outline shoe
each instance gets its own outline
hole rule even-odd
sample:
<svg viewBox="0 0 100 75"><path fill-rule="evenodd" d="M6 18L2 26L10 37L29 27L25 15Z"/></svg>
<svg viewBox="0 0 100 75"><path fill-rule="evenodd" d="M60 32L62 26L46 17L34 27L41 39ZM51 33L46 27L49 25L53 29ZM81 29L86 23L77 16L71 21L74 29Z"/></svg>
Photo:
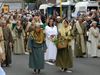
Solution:
<svg viewBox="0 0 100 75"><path fill-rule="evenodd" d="M40 70L39 68L37 73L40 74Z"/></svg>
<svg viewBox="0 0 100 75"><path fill-rule="evenodd" d="M86 52L84 52L83 55L86 55Z"/></svg>
<svg viewBox="0 0 100 75"><path fill-rule="evenodd" d="M63 68L59 68L61 72L64 72L64 69Z"/></svg>
<svg viewBox="0 0 100 75"><path fill-rule="evenodd" d="M55 63L55 60L49 60L50 63Z"/></svg>
<svg viewBox="0 0 100 75"><path fill-rule="evenodd" d="M68 73L72 73L72 71L70 70L65 71Z"/></svg>
<svg viewBox="0 0 100 75"><path fill-rule="evenodd" d="M36 69L34 69L33 74L36 74Z"/></svg>
<svg viewBox="0 0 100 75"><path fill-rule="evenodd" d="M92 58L99 58L97 56L93 56Z"/></svg>
<svg viewBox="0 0 100 75"><path fill-rule="evenodd" d="M67 70L67 68L64 68L64 72L68 71Z"/></svg>
<svg viewBox="0 0 100 75"><path fill-rule="evenodd" d="M76 56L76 58L84 58L84 56Z"/></svg>
<svg viewBox="0 0 100 75"><path fill-rule="evenodd" d="M6 64L6 67L10 67L10 65L8 64Z"/></svg>

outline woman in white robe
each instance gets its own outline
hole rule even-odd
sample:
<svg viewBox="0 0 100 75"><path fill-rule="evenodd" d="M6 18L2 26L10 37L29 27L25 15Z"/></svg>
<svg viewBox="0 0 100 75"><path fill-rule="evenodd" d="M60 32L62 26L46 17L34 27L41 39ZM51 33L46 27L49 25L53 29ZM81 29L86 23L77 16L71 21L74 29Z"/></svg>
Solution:
<svg viewBox="0 0 100 75"><path fill-rule="evenodd" d="M0 65L0 75L6 75L4 71Z"/></svg>
<svg viewBox="0 0 100 75"><path fill-rule="evenodd" d="M57 49L56 46L52 40L53 38L57 37L57 33L58 35L57 31L57 27L55 25L54 27L53 19L50 19L49 22L48 26L46 26L45 30L46 38L47 50L45 54L45 60L54 61L56 60Z"/></svg>
<svg viewBox="0 0 100 75"><path fill-rule="evenodd" d="M99 41L99 37L100 33L99 32L99 28L95 25L97 25L97 22L93 21L91 25L93 26L89 29L89 36L90 46L91 50L90 48L90 53L91 57L98 57L98 48L97 48Z"/></svg>

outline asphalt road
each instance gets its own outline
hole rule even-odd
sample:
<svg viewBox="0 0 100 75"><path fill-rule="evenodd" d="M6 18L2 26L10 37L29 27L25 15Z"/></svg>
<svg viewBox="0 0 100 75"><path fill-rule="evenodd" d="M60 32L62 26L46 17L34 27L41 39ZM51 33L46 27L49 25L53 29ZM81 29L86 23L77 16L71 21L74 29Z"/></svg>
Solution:
<svg viewBox="0 0 100 75"><path fill-rule="evenodd" d="M42 71L39 75L100 75L100 58L78 58L76 59L75 57L74 62L74 66L72 70L74 71L71 73L63 72L59 71L59 70L55 65L51 65L46 63L45 65L45 69L43 70ZM10 67L6 68L3 69L6 71L7 75L34 75L32 72L32 70L28 68L28 55L14 55L13 58L12 65Z"/></svg>

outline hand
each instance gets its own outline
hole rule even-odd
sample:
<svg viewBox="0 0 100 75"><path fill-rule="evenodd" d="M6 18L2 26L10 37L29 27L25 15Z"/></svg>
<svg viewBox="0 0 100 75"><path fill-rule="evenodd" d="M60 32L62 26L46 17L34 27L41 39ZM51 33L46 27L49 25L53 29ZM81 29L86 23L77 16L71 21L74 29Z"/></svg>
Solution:
<svg viewBox="0 0 100 75"><path fill-rule="evenodd" d="M92 43L90 42L92 41L88 40L89 43Z"/></svg>
<svg viewBox="0 0 100 75"><path fill-rule="evenodd" d="M11 42L10 41L9 45L11 48L13 46Z"/></svg>
<svg viewBox="0 0 100 75"><path fill-rule="evenodd" d="M70 40L72 39L67 39L68 42L72 41Z"/></svg>
<svg viewBox="0 0 100 75"><path fill-rule="evenodd" d="M95 38L98 38L98 36L95 36Z"/></svg>
<svg viewBox="0 0 100 75"><path fill-rule="evenodd" d="M54 38L55 35L51 35L51 38Z"/></svg>

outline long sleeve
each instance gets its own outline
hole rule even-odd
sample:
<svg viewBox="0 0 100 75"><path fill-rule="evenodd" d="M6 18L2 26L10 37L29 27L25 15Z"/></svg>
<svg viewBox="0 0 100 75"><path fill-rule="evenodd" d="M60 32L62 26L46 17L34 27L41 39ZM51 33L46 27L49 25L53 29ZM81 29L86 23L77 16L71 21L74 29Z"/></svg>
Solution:
<svg viewBox="0 0 100 75"><path fill-rule="evenodd" d="M89 29L88 38L89 36L88 40L91 41L91 37L92 33L91 35L91 29Z"/></svg>
<svg viewBox="0 0 100 75"><path fill-rule="evenodd" d="M29 50L32 49L33 45L32 47L32 37L30 35L28 42L28 48Z"/></svg>
<svg viewBox="0 0 100 75"><path fill-rule="evenodd" d="M48 26L46 26L45 31L46 37L49 38L50 38L50 36L48 31L48 29L49 31Z"/></svg>
<svg viewBox="0 0 100 75"><path fill-rule="evenodd" d="M47 47L45 40L43 43L43 47L44 53L46 51Z"/></svg>
<svg viewBox="0 0 100 75"><path fill-rule="evenodd" d="M9 42L13 43L14 42L12 34L9 28Z"/></svg>

